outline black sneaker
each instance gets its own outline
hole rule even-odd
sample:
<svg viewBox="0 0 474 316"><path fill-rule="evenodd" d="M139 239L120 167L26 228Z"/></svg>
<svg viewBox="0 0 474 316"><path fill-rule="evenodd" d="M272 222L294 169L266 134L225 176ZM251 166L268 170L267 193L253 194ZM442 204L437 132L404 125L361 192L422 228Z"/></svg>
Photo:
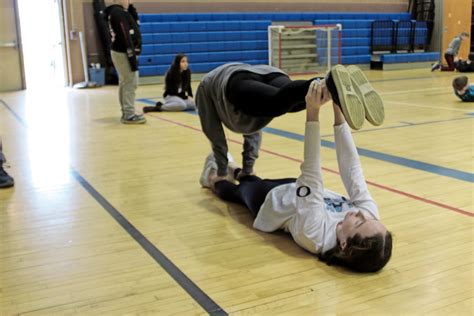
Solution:
<svg viewBox="0 0 474 316"><path fill-rule="evenodd" d="M0 188L6 188L14 186L14 179L6 173L6 172L3 168L3 163L0 163Z"/></svg>
<svg viewBox="0 0 474 316"><path fill-rule="evenodd" d="M437 62L438 63L433 64L431 70L432 72L441 68L441 64Z"/></svg>
<svg viewBox="0 0 474 316"><path fill-rule="evenodd" d="M162 107L163 103L159 101L157 101L155 106L147 106L143 107L143 111L144 113L153 112L160 112L162 111Z"/></svg>

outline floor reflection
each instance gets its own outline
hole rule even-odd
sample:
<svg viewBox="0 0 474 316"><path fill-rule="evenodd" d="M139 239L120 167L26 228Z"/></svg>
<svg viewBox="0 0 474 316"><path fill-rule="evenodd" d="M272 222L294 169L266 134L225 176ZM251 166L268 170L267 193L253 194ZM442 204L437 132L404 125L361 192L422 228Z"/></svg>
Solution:
<svg viewBox="0 0 474 316"><path fill-rule="evenodd" d="M70 120L66 89L55 89L48 92L32 90L27 91L25 98L25 108L26 120L28 127L28 150L31 172L31 179L33 186L45 188L69 183L71 181L70 168Z"/></svg>

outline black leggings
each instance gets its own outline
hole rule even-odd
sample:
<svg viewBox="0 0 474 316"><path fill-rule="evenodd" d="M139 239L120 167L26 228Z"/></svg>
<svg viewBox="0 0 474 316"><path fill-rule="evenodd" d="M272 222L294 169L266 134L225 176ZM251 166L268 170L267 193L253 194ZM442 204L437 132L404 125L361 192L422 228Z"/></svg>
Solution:
<svg viewBox="0 0 474 316"><path fill-rule="evenodd" d="M226 87L226 95L227 99L244 113L251 116L260 117L276 117L291 112L298 112L306 109L305 97L311 83L315 78L308 80L297 80L293 81L286 75L279 73L273 73L266 75L260 75L245 71L238 71L231 76ZM337 96L337 92L330 73L329 73L326 79L328 88L335 102L340 105Z"/></svg>
<svg viewBox="0 0 474 316"><path fill-rule="evenodd" d="M445 53L445 55L444 56L448 65L447 66L443 65L441 67L441 71L453 71L455 70L454 57L453 55Z"/></svg>
<svg viewBox="0 0 474 316"><path fill-rule="evenodd" d="M239 186L225 180L221 181L215 183L215 192L218 197L224 200L246 206L250 211L253 217L255 218L269 191L280 185L296 182L296 178L276 179L261 179L256 176L244 176L240 181Z"/></svg>

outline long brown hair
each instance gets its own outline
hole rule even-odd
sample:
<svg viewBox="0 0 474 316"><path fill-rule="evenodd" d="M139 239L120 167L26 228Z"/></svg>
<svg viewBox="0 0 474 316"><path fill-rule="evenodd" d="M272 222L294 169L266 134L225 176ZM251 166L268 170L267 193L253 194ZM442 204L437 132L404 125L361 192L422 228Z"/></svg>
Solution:
<svg viewBox="0 0 474 316"><path fill-rule="evenodd" d="M188 85L190 85L191 77L191 72L189 68L185 71L181 72L180 64L182 59L187 57L184 53L180 53L175 56L175 57L168 71L173 83L177 86L181 85L185 90Z"/></svg>
<svg viewBox="0 0 474 316"><path fill-rule="evenodd" d="M339 243L333 248L318 256L320 260L324 261L329 265L336 265L343 266L351 270L358 272L376 272L383 268L391 258L392 248L392 235L388 230L385 237L381 234L377 234L373 236L362 238L359 233L347 239L347 246L343 249L341 248Z"/></svg>

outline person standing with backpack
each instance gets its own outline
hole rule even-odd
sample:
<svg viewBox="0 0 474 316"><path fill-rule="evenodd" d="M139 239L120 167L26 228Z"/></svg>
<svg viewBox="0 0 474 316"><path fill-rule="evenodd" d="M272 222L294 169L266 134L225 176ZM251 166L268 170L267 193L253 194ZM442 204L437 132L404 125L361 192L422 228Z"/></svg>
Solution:
<svg viewBox="0 0 474 316"><path fill-rule="evenodd" d="M135 95L138 84L138 63L137 56L140 55L142 42L141 35L139 28L139 20L137 12L130 0L114 0L115 3L105 9L105 15L108 21L111 37L111 55L113 63L117 71L119 79L119 100L122 111L121 123L126 124L144 124L146 121L145 117L141 114L136 113L135 108Z"/></svg>

